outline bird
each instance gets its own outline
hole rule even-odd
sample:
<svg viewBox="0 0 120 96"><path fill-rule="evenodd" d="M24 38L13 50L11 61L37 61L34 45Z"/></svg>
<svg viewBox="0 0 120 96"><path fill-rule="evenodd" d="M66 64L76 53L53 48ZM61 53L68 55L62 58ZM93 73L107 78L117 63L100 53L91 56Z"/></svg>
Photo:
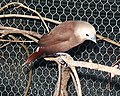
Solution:
<svg viewBox="0 0 120 96"><path fill-rule="evenodd" d="M80 21L78 20L74 21L70 20L72 21L65 21L61 23L57 26L56 26L48 33L43 35L38 42L39 45L35 52L30 55L27 59L23 65L23 66L27 64L28 64L33 61L39 57L44 57L48 56L52 54L63 53L81 44L85 41L88 40L92 41L96 43L96 31L94 27L94 26L89 23L85 21Z"/></svg>

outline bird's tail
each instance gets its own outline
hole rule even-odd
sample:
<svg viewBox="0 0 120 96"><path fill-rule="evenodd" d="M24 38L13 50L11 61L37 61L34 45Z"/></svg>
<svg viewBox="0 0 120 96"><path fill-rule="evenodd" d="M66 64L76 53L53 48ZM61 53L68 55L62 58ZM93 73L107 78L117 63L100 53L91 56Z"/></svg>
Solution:
<svg viewBox="0 0 120 96"><path fill-rule="evenodd" d="M33 61L39 57L40 56L44 54L44 48L40 47L38 47L36 51L29 56L26 61L22 66L23 66L31 62L32 61Z"/></svg>

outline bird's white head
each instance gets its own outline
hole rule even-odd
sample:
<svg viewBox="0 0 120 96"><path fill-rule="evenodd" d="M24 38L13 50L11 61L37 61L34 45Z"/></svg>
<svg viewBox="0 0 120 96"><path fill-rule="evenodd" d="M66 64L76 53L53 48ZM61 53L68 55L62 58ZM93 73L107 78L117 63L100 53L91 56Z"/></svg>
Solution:
<svg viewBox="0 0 120 96"><path fill-rule="evenodd" d="M75 31L76 29L75 34L81 38L82 38L83 42L86 40L90 40L96 43L96 31L94 27L89 23L84 21L78 21L78 23L76 25Z"/></svg>

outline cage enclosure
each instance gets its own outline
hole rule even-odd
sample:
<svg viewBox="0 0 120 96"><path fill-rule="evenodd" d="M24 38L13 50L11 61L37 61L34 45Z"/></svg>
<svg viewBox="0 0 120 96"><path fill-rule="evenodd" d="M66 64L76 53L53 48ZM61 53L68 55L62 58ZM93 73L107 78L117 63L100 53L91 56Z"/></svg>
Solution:
<svg viewBox="0 0 120 96"><path fill-rule="evenodd" d="M61 22L71 20L81 20L86 21L93 25L96 29L97 33L112 40L116 42L120 42L120 0L0 0L0 8L11 2L19 2L26 6L35 10L41 14L41 16ZM23 46L17 43L13 42L0 49L0 96L23 96L29 79L30 66L21 67L27 58L27 53ZM77 68L77 72L79 76L81 84L83 96L120 96L120 77L118 76L113 77L111 81L109 74L105 72L93 70L85 68ZM97 40L98 46L92 42L86 41L82 44L68 51L68 53L72 56L74 60L83 61L87 61L91 60L96 63L108 66L110 66L116 61L120 58L120 47L110 43L103 40ZM52 96L55 90L55 86L58 78L58 70L57 66L54 62L50 62L46 61L42 58L37 58L32 64L33 71L32 74L32 81L28 92L28 96ZM18 29L36 32L42 35L48 33L43 23L41 20L28 18L24 18L12 16L7 18L0 17L0 23L2 26L18 28ZM0 15L9 14L19 14L35 16L37 15L33 12L23 8L17 8L12 6L8 6L10 7L4 9L4 10L0 11ZM72 79L70 78L67 88L68 96L77 96L77 94ZM24 44L29 50L30 54L35 51L38 45L33 42L25 42ZM46 21L47 26L50 30L54 28L57 24ZM16 34L16 38L22 40L30 40L24 36ZM6 42L0 42L0 46L4 45ZM5 38L11 38L6 36Z"/></svg>

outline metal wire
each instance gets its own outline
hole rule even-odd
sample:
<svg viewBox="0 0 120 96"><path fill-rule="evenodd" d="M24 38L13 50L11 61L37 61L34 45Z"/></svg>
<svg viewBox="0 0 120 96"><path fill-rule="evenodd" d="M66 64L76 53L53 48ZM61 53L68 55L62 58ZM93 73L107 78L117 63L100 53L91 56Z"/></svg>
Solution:
<svg viewBox="0 0 120 96"><path fill-rule="evenodd" d="M116 42L120 42L120 34L119 30L120 26L120 14L119 10L120 6L120 0L27 0L19 0L19 2L25 4L25 5L38 11L44 17L60 21L73 20L84 20L89 22L97 29L97 33L116 41ZM0 49L0 55L5 58L0 57L0 96L23 96L27 84L29 72L29 66L22 68L21 64L23 64L27 57L26 56L27 53L25 51L18 43L12 43L6 47ZM77 69L80 79L82 88L83 96L120 96L120 79L118 75L114 77L111 82L111 86L110 91L108 87L109 81L109 77L105 77L107 73L94 70L79 68ZM69 51L69 52L75 60L82 60L86 61L90 59L94 62L110 66L120 57L120 48L104 41L98 41L98 47L93 43L87 40L85 43ZM56 65L49 62L44 61L42 58L38 58L33 64L33 78L31 86L28 93L28 96L52 96L55 89L55 85L57 81L58 72ZM44 27L44 26L40 21L31 19L13 18L5 18L0 20L0 25L6 26L13 27L25 30L30 30L38 32L41 34L46 34L47 32ZM13 14L11 13L34 15L31 11L21 9L9 8L0 13L1 14ZM68 84L68 88L69 96L77 96L72 80ZM26 45L31 53L35 50L37 46L33 43L28 43L24 45ZM16 1L18 0L0 0L0 7L1 7L10 2ZM55 25L51 23L47 23L47 24L51 30ZM22 38L21 36L17 36L18 38Z"/></svg>

